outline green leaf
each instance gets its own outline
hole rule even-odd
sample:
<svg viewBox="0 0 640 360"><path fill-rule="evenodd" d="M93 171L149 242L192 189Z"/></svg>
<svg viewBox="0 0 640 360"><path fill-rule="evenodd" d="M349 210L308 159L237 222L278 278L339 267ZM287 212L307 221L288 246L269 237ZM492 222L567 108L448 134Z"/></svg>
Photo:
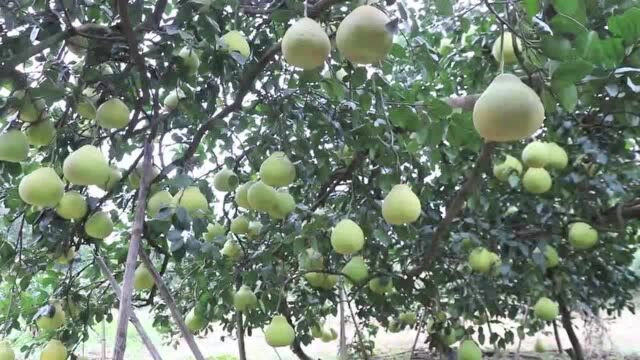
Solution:
<svg viewBox="0 0 640 360"><path fill-rule="evenodd" d="M401 128L414 130L418 128L420 124L420 122L416 113L412 107L404 105L392 108L389 112L389 117L392 124Z"/></svg>
<svg viewBox="0 0 640 360"><path fill-rule="evenodd" d="M272 21L277 22L285 23L296 16L296 14L294 11L286 9L279 9L272 12L271 17Z"/></svg>
<svg viewBox="0 0 640 360"><path fill-rule="evenodd" d="M529 18L531 18L536 15L539 11L540 5L538 0L523 0L523 5L527 14Z"/></svg>
<svg viewBox="0 0 640 360"><path fill-rule="evenodd" d="M640 8L635 7L627 10L622 15L610 17L608 21L608 29L614 34L623 38L626 44L629 45L640 39Z"/></svg>
<svg viewBox="0 0 640 360"><path fill-rule="evenodd" d="M614 68L621 63L625 55L625 51L622 39L612 38L600 39L598 35L595 31L580 35L577 39L576 42L577 49L582 58L595 64L603 66L607 68Z"/></svg>
<svg viewBox="0 0 640 360"><path fill-rule="evenodd" d="M557 97L560 104L567 112L573 112L578 102L578 94L577 89L575 85L571 83L566 83L556 82L552 84L552 88Z"/></svg>
<svg viewBox="0 0 640 360"><path fill-rule="evenodd" d="M554 0L552 1L554 9L558 12L561 13L568 15L571 15L575 13L578 9L578 0Z"/></svg>
<svg viewBox="0 0 640 360"><path fill-rule="evenodd" d="M435 3L436 9L439 14L443 16L449 16L453 15L453 7L452 0L435 0Z"/></svg>
<svg viewBox="0 0 640 360"><path fill-rule="evenodd" d="M575 83L581 80L586 76L590 74L593 69L593 65L585 60L579 59L568 61L560 63L558 67L555 70L552 75L552 80L561 82L570 83Z"/></svg>

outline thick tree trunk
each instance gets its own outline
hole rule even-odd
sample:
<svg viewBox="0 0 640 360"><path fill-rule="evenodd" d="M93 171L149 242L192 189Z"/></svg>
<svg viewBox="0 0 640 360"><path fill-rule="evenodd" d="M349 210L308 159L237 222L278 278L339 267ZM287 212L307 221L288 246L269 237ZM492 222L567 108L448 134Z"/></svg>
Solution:
<svg viewBox="0 0 640 360"><path fill-rule="evenodd" d="M567 334L572 345L573 351L572 358L576 360L584 360L584 356L582 350L581 345L572 325L571 315L569 310L567 307L563 297L561 294L558 298L559 309L563 326Z"/></svg>

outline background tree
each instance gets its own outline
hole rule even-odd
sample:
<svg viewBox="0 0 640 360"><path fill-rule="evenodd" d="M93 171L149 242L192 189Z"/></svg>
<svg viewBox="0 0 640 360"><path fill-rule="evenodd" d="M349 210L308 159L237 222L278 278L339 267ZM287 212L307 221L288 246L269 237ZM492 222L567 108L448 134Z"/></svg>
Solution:
<svg viewBox="0 0 640 360"><path fill-rule="evenodd" d="M328 315L336 315L343 299L359 320L351 356L369 357L378 325L394 330L411 323L409 314L422 308L431 346L445 353L457 341L473 337L481 345L503 348L544 327L533 308L541 296L556 301L576 359L585 358L572 326L572 312L590 316L633 309L632 292L639 279L629 268L637 245L640 210L639 130L640 10L632 1L499 1L411 3L389 1L375 5L388 14L395 41L385 59L366 66L350 62L334 47L322 68L302 71L289 65L282 57L280 41L292 22L306 14L317 21L335 44L337 25L361 3L335 1L168 1L1 1L0 39L1 115L5 135L17 130L27 133L28 154L0 162L2 218L0 309L4 336L37 329L37 337L19 350L31 354L52 339L60 339L71 354L88 336L88 329L104 318L111 321L113 303L121 310L114 358L123 358L130 306L153 308L154 326L171 336L185 336L198 359L203 358L189 334L216 322L238 337L240 358L244 358L243 337L265 327L280 313L295 329L294 352L302 359L309 358L300 345L313 341L312 329ZM501 72L513 73L536 92L544 105L544 126L529 139L502 143L486 142L475 129L471 113L479 96ZM41 166L52 167L61 177L69 154L87 144L101 149L112 168L108 183L63 185L85 197L88 211L69 221L51 206L42 208L25 203L17 189L23 178ZM281 151L292 161L297 178L285 188L297 204L290 214L245 209L238 184L266 179L260 172L264 160ZM506 171L502 182L490 170L509 154L517 158L532 139L559 144L569 154L566 169L548 168L553 184L546 193L535 195L523 189L524 170ZM360 283L340 275L350 258L333 251L330 230L345 217L360 225L366 241L360 253L369 271ZM395 184L408 184L421 202L420 218L410 225L390 225L382 218L381 203ZM587 250L580 249L568 238L570 224L583 221L598 231L598 244ZM496 256L486 274L473 271L467 262L472 249L480 246ZM240 313L234 306L234 292L244 284L256 294L257 306ZM62 306L68 320L48 331L35 320L56 315L56 305ZM106 239L87 235L85 224L102 211L99 231L114 227ZM87 175L100 174L100 161L89 161ZM511 326L503 335L491 330L491 324ZM547 246L554 248L560 260L555 268ZM108 280L110 271L121 284L121 292ZM375 292L391 284L393 289L385 294ZM214 188L214 175L226 171Z"/></svg>

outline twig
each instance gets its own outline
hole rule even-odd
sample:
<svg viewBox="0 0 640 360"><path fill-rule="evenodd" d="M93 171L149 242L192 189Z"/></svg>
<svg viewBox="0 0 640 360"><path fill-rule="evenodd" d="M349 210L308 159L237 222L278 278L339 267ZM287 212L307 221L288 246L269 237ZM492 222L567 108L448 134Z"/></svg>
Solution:
<svg viewBox="0 0 640 360"><path fill-rule="evenodd" d="M148 350L150 354L154 360L162 360L161 356L146 332L143 326L137 317L134 311L130 311L130 321L137 331L142 341ZM121 299L121 289L116 280L114 276L102 257L99 255L95 255L94 257L98 265L109 282L114 291L115 294L118 299Z"/></svg>
<svg viewBox="0 0 640 360"><path fill-rule="evenodd" d="M421 332L423 324L427 314L426 307L422 312L420 318L417 329L416 330L416 336L412 345L410 358L412 358L415 353L415 351Z"/></svg>
<svg viewBox="0 0 640 360"><path fill-rule="evenodd" d="M153 276L155 284L161 297L169 309L174 321L177 323L179 329L192 352L196 360L205 360L193 336L186 326L182 316L168 288L146 252L143 248L140 248L139 254L142 261Z"/></svg>
<svg viewBox="0 0 640 360"><path fill-rule="evenodd" d="M526 308L523 320L521 326L524 328L528 319L529 314L530 310L530 306L526 303ZM520 358L520 351L522 343L524 336L521 338L519 338L519 340L515 355L515 360L519 360Z"/></svg>
<svg viewBox="0 0 640 360"><path fill-rule="evenodd" d="M60 32L45 39L41 42L33 46L26 49L12 57L6 60L1 62L0 73L10 73L13 68L29 59L33 56L36 55L49 48L61 41L71 37L75 31L73 28L63 32Z"/></svg>
<svg viewBox="0 0 640 360"><path fill-rule="evenodd" d="M362 355L363 355L364 360L368 360L369 356L366 347L365 348L363 337L361 332L360 331L358 323L352 308L351 306L351 302L347 300L347 305L354 324L355 329ZM342 286L341 289L344 293L344 289Z"/></svg>

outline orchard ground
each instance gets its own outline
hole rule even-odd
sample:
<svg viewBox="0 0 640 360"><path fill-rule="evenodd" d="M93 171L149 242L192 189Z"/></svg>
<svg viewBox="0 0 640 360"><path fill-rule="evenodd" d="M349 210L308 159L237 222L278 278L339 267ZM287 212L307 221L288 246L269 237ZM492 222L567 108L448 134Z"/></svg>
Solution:
<svg viewBox="0 0 640 360"><path fill-rule="evenodd" d="M593 358L602 353L615 353L614 359L640 359L640 343L638 333L640 329L640 313L625 312L617 319L606 318L602 320L607 330L603 333L598 331L598 327L593 324L586 327L582 320L575 321L583 344L588 351L592 351ZM237 343L220 328L215 329L204 337L198 337L197 341L205 356L211 356L217 360L228 360L237 359ZM382 355L401 354L396 357L387 357L391 359L407 359L416 334L415 330L408 330L398 333L387 333L382 328L376 339L376 354ZM155 344L160 347L160 351L167 359L178 360L191 360L190 351L185 342L179 342L177 348L167 344L162 335L154 331L151 325L151 316L147 313L138 310L139 315ZM248 360L275 360L279 359L274 349L267 345L260 329L255 329L252 336L245 338ZM336 359L338 340L328 343L317 340L303 349L314 359L331 360ZM145 360L150 359L134 328L130 325L127 352L127 358ZM100 326L96 326L91 334L91 339L85 346L85 353L91 360L100 359L102 335ZM107 354L112 350L116 322L106 324L106 344ZM547 350L552 351L556 349L552 328L548 327L545 331L546 335L541 337ZM294 360L298 359L288 348L277 348L281 360ZM527 337L523 342L521 351L532 353L536 337ZM570 347L569 340L560 327L562 345L566 348ZM352 326L347 325L348 342L354 332ZM331 326L338 330L338 319L333 319ZM553 353L545 354L545 359L554 359ZM424 341L424 334L422 334L418 346ZM492 326L494 331L501 331L496 326ZM508 350L515 350L516 344ZM635 302L640 305L640 299ZM485 346L484 350L491 350Z"/></svg>

